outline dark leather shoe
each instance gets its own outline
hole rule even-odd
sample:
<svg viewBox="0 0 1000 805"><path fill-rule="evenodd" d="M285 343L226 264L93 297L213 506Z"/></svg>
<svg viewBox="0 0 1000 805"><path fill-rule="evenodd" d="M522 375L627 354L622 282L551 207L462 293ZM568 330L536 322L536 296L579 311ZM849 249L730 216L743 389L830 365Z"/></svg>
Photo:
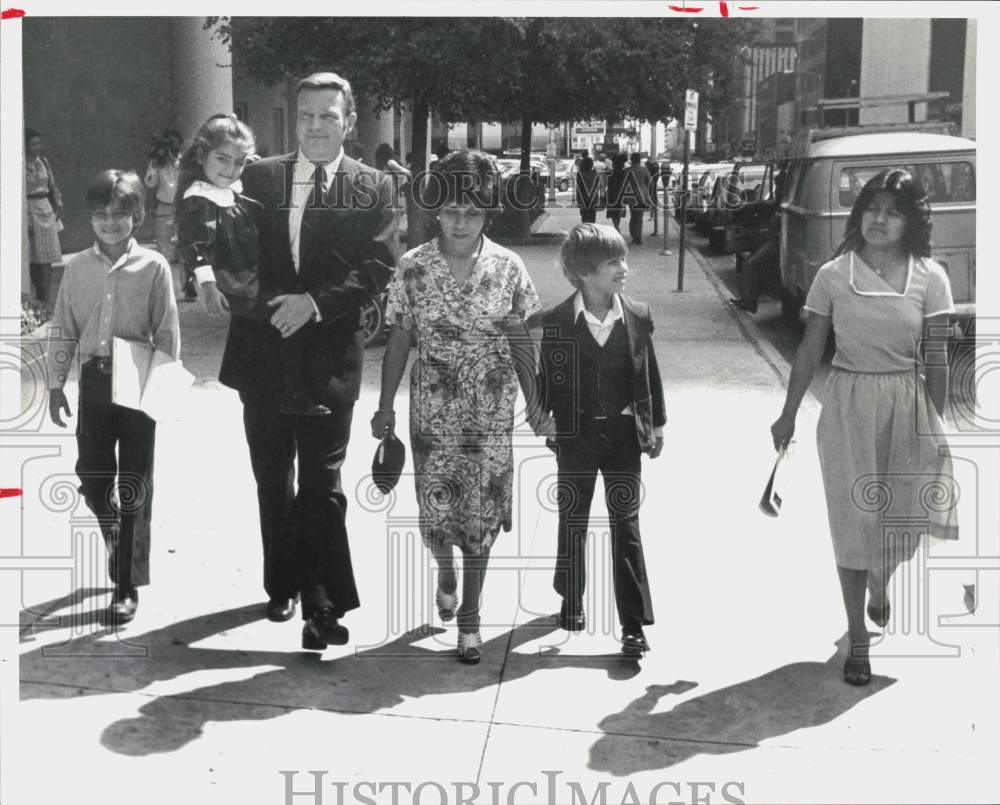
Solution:
<svg viewBox="0 0 1000 805"><path fill-rule="evenodd" d="M648 643L641 629L636 632L628 633L623 635L621 646L621 652L627 656L642 657L650 648Z"/></svg>
<svg viewBox="0 0 1000 805"><path fill-rule="evenodd" d="M296 599L289 597L278 597L270 599L266 607L266 616L269 621L276 622L283 622L287 621L293 617L295 613Z"/></svg>
<svg viewBox="0 0 1000 805"><path fill-rule="evenodd" d="M339 623L331 608L325 607L316 611L304 623L302 634L302 649L320 651L326 648L328 644L337 645L345 645L349 640L349 632L347 628Z"/></svg>
<svg viewBox="0 0 1000 805"><path fill-rule="evenodd" d="M564 598L558 619L558 623L561 628L567 631L574 632L579 632L584 630L586 626L586 619L581 604L570 605Z"/></svg>
<svg viewBox="0 0 1000 805"><path fill-rule="evenodd" d="M120 625L130 622L136 614L138 603L138 594L136 588L116 587L113 596L106 613L109 625Z"/></svg>

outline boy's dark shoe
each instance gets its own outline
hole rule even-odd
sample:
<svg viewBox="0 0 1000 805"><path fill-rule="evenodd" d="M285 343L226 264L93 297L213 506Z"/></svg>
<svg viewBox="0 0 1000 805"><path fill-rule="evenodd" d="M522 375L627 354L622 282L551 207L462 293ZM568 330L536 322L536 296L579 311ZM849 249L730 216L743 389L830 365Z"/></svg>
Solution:
<svg viewBox="0 0 1000 805"><path fill-rule="evenodd" d="M333 413L330 408L313 400L310 396L303 392L296 392L282 396L280 403L280 413L285 415L308 416L326 416Z"/></svg>
<svg viewBox="0 0 1000 805"><path fill-rule="evenodd" d="M134 618L138 604L138 594L136 588L116 586L113 596L106 613L108 625L121 625L129 622Z"/></svg>
<svg viewBox="0 0 1000 805"><path fill-rule="evenodd" d="M269 621L276 622L286 622L294 616L296 607L296 599L292 597L276 597L269 600L266 609L266 616Z"/></svg>
<svg viewBox="0 0 1000 805"><path fill-rule="evenodd" d="M322 607L313 613L304 623L302 634L302 649L320 651L326 648L328 644L339 645L345 645L349 639L349 632L347 628L339 623L331 607Z"/></svg>
<svg viewBox="0 0 1000 805"><path fill-rule="evenodd" d="M564 598L558 618L558 624L562 629L572 632L579 632L584 630L586 625L585 615L583 611L582 603L577 602L571 603Z"/></svg>
<svg viewBox="0 0 1000 805"><path fill-rule="evenodd" d="M621 648L622 653L627 656L642 657L650 648L641 627L625 632L622 639Z"/></svg>
<svg viewBox="0 0 1000 805"><path fill-rule="evenodd" d="M731 304L738 309L754 314L758 311L758 304L756 301L741 299L743 298L731 298Z"/></svg>

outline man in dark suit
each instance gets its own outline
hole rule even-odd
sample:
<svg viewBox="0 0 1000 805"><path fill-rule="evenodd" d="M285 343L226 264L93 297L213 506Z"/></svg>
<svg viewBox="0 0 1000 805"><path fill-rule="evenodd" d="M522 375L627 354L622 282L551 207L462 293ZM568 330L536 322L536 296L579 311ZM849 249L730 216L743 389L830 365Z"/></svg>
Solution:
<svg viewBox="0 0 1000 805"><path fill-rule="evenodd" d="M529 400L530 420L535 432L549 436L548 444L557 454L560 494L558 541L554 586L563 599L558 623L569 632L584 629L585 548L590 510L598 471L603 476L611 533L615 599L622 630L622 652L637 657L649 649L642 627L654 622L639 525L639 508L642 497L641 453L656 459L663 447L662 429L666 421L664 395L652 341L653 323L648 305L623 295L628 272L625 241L614 228L582 222L571 230L560 252L564 273L577 290L568 299L541 315L542 338L538 383L541 411Z"/></svg>
<svg viewBox="0 0 1000 805"><path fill-rule="evenodd" d="M396 224L388 178L344 155L342 142L357 121L350 83L333 73L317 73L299 81L297 95L297 152L259 161L247 167L243 175L244 193L264 206L258 225L260 293L274 311L269 321L233 317L220 372L220 382L238 390L243 405L245 430L257 488L264 556L264 586L269 598L266 617L277 622L293 617L296 597L302 594L303 648L318 650L348 641L348 631L338 620L359 605L345 523L346 498L339 478L350 433L353 406L359 395L363 357L360 308L388 279L386 267L394 263ZM301 330L306 381L310 395L333 411L327 416L291 416L280 413L279 341ZM294 488L293 461L298 458L298 491Z"/></svg>

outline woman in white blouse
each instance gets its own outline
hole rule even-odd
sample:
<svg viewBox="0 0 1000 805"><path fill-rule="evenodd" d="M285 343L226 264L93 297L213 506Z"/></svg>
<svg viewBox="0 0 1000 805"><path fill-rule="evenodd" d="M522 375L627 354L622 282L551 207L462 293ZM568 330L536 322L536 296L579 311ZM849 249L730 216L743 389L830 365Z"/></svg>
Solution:
<svg viewBox="0 0 1000 805"><path fill-rule="evenodd" d="M804 305L809 313L805 334L794 361L784 408L771 429L776 450L793 437L796 413L822 355L832 325L837 347L825 391L817 438L830 527L848 623L849 648L844 670L845 681L860 686L870 681L869 637L864 618L866 586L869 593L868 616L882 628L891 617L885 587L900 561L912 558L921 534L957 539L956 496L942 425L948 378L947 333L953 306L948 275L930 256L931 211L925 191L906 170L884 169L863 186L848 220L845 237L833 260L820 267ZM911 529L897 526L908 518L915 524Z"/></svg>

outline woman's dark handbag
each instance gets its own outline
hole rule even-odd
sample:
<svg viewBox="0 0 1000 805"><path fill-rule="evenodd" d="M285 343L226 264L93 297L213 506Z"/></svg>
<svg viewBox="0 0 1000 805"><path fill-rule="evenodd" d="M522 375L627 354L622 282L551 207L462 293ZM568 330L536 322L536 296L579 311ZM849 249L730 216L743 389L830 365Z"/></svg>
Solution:
<svg viewBox="0 0 1000 805"><path fill-rule="evenodd" d="M393 433L389 431L381 440L373 458L372 467L372 480L377 489L384 495L389 493L396 485L401 475L405 462L406 451L404 445Z"/></svg>

